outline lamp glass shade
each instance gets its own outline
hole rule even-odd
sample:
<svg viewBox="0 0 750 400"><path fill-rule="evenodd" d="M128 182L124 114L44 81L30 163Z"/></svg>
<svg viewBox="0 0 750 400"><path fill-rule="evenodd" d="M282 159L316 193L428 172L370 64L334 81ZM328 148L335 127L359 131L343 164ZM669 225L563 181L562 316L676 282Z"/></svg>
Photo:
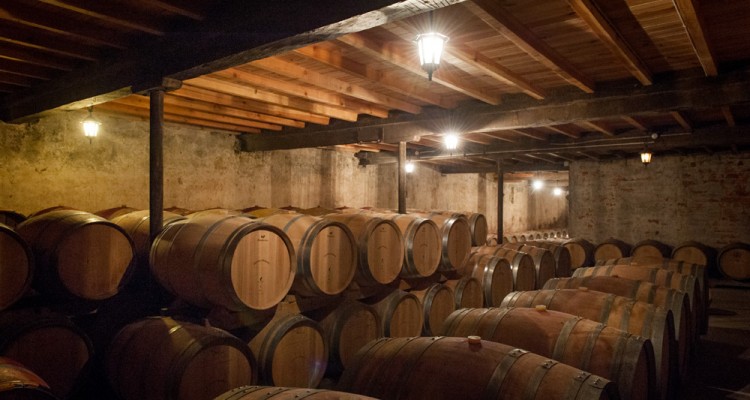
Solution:
<svg viewBox="0 0 750 400"><path fill-rule="evenodd" d="M649 164L651 161L652 157L652 153L648 151L644 151L640 153L641 161L644 164Z"/></svg>
<svg viewBox="0 0 750 400"><path fill-rule="evenodd" d="M427 71L430 79L431 79L433 72L438 68L444 47L447 40L447 36L434 32L428 32L417 36L417 42L420 61L420 65Z"/></svg>
<svg viewBox="0 0 750 400"><path fill-rule="evenodd" d="M458 134L454 134L450 133L452 134L446 134L444 138L444 142L446 149L450 150L454 150L458 147L459 139Z"/></svg>
<svg viewBox="0 0 750 400"><path fill-rule="evenodd" d="M96 137L98 133L101 123L95 119L90 115L82 121L84 133L87 138Z"/></svg>
<svg viewBox="0 0 750 400"><path fill-rule="evenodd" d="M406 163L404 167L406 173L410 173L414 172L415 168L415 166L413 162L410 161Z"/></svg>

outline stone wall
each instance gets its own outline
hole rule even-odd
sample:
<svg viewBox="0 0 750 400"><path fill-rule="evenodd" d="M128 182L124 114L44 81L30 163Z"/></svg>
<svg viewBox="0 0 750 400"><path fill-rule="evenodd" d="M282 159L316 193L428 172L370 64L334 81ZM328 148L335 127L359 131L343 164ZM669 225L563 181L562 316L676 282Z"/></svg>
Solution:
<svg viewBox="0 0 750 400"><path fill-rule="evenodd" d="M361 167L352 152L314 149L248 153L236 151L235 137L231 134L167 123L165 131L164 146L164 205L196 210L215 207L239 209L254 206L277 207L292 206L307 208L320 206L325 208L374 206L380 208L397 208L397 164ZM86 112L59 112L33 123L18 125L0 125L0 156L4 165L0 176L0 209L9 209L28 214L47 207L62 205L93 212L122 205L143 209L148 208L148 122L102 113L96 113L103 124L99 136L90 141L82 135L80 124ZM483 212L488 218L493 233L496 229L496 204L497 183L494 174L441 175L435 168L422 163L407 180L407 208ZM505 186L504 220L506 233L546 227L565 227L567 207L534 198L526 183L507 182Z"/></svg>
<svg viewBox="0 0 750 400"><path fill-rule="evenodd" d="M570 171L570 234L597 243L612 236L633 244L642 239L657 239L673 246L687 240L696 240L711 246L720 247L734 241L750 242L750 153L683 156L662 156L656 153L652 162L647 168L636 159L603 162L585 161L572 163Z"/></svg>

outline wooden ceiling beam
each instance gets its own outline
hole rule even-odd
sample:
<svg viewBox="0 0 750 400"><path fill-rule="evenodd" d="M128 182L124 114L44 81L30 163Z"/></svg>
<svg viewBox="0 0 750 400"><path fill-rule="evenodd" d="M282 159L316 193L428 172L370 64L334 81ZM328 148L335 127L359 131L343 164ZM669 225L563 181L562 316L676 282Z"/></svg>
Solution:
<svg viewBox="0 0 750 400"><path fill-rule="evenodd" d="M46 53L88 61L96 61L100 56L98 50L90 46L65 39L43 32L33 31L26 27L4 21L0 21L0 41Z"/></svg>
<svg viewBox="0 0 750 400"><path fill-rule="evenodd" d="M38 79L32 78L25 76L17 74L11 73L7 73L0 71L0 82L13 85L24 87L28 87L39 81Z"/></svg>
<svg viewBox="0 0 750 400"><path fill-rule="evenodd" d="M723 115L729 127L736 127L736 121L730 106L723 106L721 109Z"/></svg>
<svg viewBox="0 0 750 400"><path fill-rule="evenodd" d="M644 85L651 85L653 82L652 74L646 65L619 32L615 28L601 10L594 0L568 0L568 2L577 14L581 17L597 36L623 64L628 70L635 77Z"/></svg>
<svg viewBox="0 0 750 400"><path fill-rule="evenodd" d="M132 93L128 88L141 82L170 78L183 81L318 42L335 39L339 35L366 30L383 24L463 1L459 0L442 0L438 3L425 3L421 0L371 0L364 2L342 2L338 0L318 0L314 2L278 1L264 3L262 13L255 7L249 7L246 0L225 0L201 21L192 25L190 29L169 31L157 40L145 41L125 51L114 53L97 63L84 65L53 80L4 96L0 101L0 119L7 122L21 122L42 116L54 110L78 109L92 103L126 96ZM96 0L84 0L106 8L110 3ZM69 1L44 0L58 4L74 4ZM260 27L274 27L270 31Z"/></svg>
<svg viewBox="0 0 750 400"><path fill-rule="evenodd" d="M572 131L570 128L567 128L563 126L547 125L549 126L544 126L544 128L571 138L579 138L581 137L580 133Z"/></svg>
<svg viewBox="0 0 750 400"><path fill-rule="evenodd" d="M230 125L276 131L280 131L282 127L278 125L270 124L238 117L219 115L211 112L207 112L174 104L169 104L165 102L164 112L176 116L201 120L212 121ZM149 98L138 95L132 95L115 101L116 103L149 110L150 106Z"/></svg>
<svg viewBox="0 0 750 400"><path fill-rule="evenodd" d="M243 111L254 112L269 116L274 115L282 118L321 125L328 125L331 118L290 108L245 98L233 95L213 91L192 86L189 84L183 84L183 87L175 91L169 92L166 96L178 96L182 98L202 101L238 109Z"/></svg>
<svg viewBox="0 0 750 400"><path fill-rule="evenodd" d="M359 33L353 33L336 38L337 40L350 46L354 47L363 52L376 59L384 61L417 75L424 77L426 73L412 55L407 55L396 43L378 43ZM451 76L450 69L447 65L442 65L433 75L432 82L443 86L489 104L496 105L500 103L499 97L488 93L480 88L469 85L465 82Z"/></svg>
<svg viewBox="0 0 750 400"><path fill-rule="evenodd" d="M568 162L572 162L576 161L576 159L568 157L566 157L554 152L548 152L550 153L545 153L551 156Z"/></svg>
<svg viewBox="0 0 750 400"><path fill-rule="evenodd" d="M518 139L514 136L517 136L511 131L502 132L504 131L495 131L493 132L484 132L483 134L494 138L500 140L511 143L517 143Z"/></svg>
<svg viewBox="0 0 750 400"><path fill-rule="evenodd" d="M157 7L161 9L169 12L175 14L198 21L202 21L206 18L201 14L193 10L188 7L185 7L184 2L175 1L155 0L138 0L142 1L152 7Z"/></svg>
<svg viewBox="0 0 750 400"><path fill-rule="evenodd" d="M586 120L577 122L578 125L592 130L603 134L607 136L616 136L615 132L609 129L605 126L603 124Z"/></svg>
<svg viewBox="0 0 750 400"><path fill-rule="evenodd" d="M271 57L255 61L251 65L286 77L296 79L305 84L311 85L338 93L341 95L351 97L363 101L376 104L388 109L395 109L407 112L413 114L417 114L421 113L421 107L412 103L369 90L359 85L348 83L336 78L330 77L303 67L295 63L289 62L277 57Z"/></svg>
<svg viewBox="0 0 750 400"><path fill-rule="evenodd" d="M138 12L132 9L128 9L122 6L123 3L116 3L118 7L113 7L110 3L96 0L37 0L43 3L92 18L100 20L112 25L135 30L154 35L160 36L164 35L164 30L147 14Z"/></svg>
<svg viewBox="0 0 750 400"><path fill-rule="evenodd" d="M643 131L647 131L648 127L641 121L636 117L632 116L621 116L621 118L632 126L639 130Z"/></svg>
<svg viewBox="0 0 750 400"><path fill-rule="evenodd" d="M165 112L164 117L165 121L191 125L199 127L221 129L227 131L239 133L248 133L256 134L260 132L260 129L222 123L210 120L206 120L180 116ZM148 109L112 102L98 104L97 110L135 117L148 121L150 117Z"/></svg>
<svg viewBox="0 0 750 400"><path fill-rule="evenodd" d="M300 121L276 116L243 110L214 103L192 99L184 98L177 96L170 96L171 92L164 98L165 105L171 105L206 112L215 113L216 115L234 117L275 125L286 126L296 128L303 128L306 124Z"/></svg>
<svg viewBox="0 0 750 400"><path fill-rule="evenodd" d="M704 71L707 76L716 76L718 72L717 62L705 30L705 24L701 15L697 9L697 4L695 0L673 0L674 6L682 22L689 37L694 51Z"/></svg>
<svg viewBox="0 0 750 400"><path fill-rule="evenodd" d="M323 43L304 47L296 50L295 53L335 68L348 74L362 78L375 83L388 89L400 93L406 93L409 97L447 109L453 108L457 106L457 102L448 100L442 96L436 95L431 91L423 89L415 84L414 80L408 81L372 68L369 64L367 65L343 56L338 48L329 43Z"/></svg>
<svg viewBox="0 0 750 400"><path fill-rule="evenodd" d="M521 129L509 129L507 131L518 135L531 138L536 140L543 141L547 141L549 136L543 133Z"/></svg>
<svg viewBox="0 0 750 400"><path fill-rule="evenodd" d="M543 156L541 155L527 154L524 156L531 158L543 161L544 162L552 164L559 164L559 160L554 160Z"/></svg>
<svg viewBox="0 0 750 400"><path fill-rule="evenodd" d="M205 89L242 97L287 107L324 116L341 119L347 121L353 122L357 121L357 113L343 108L329 106L283 95L237 83L233 83L209 77L202 77L192 79L186 82L190 85Z"/></svg>
<svg viewBox="0 0 750 400"><path fill-rule="evenodd" d="M670 114L675 121L684 129L688 131L692 131L693 129L692 123L691 123L689 119L683 112L679 111L670 111Z"/></svg>
<svg viewBox="0 0 750 400"><path fill-rule="evenodd" d="M587 77L564 57L538 37L520 21L511 14L496 0L475 0L466 3L466 7L489 26L507 38L532 57L572 85L577 87L587 93L594 93L595 82Z"/></svg>
<svg viewBox="0 0 750 400"><path fill-rule="evenodd" d="M25 63L7 59L0 58L0 72L12 74L43 80L47 80L52 78L54 74L50 69L34 65L30 65Z"/></svg>
<svg viewBox="0 0 750 400"><path fill-rule="evenodd" d="M39 67L48 68L60 71L71 71L77 63L69 57L65 57L53 54L45 54L43 52L16 44L0 41L0 58L9 60L19 62L31 67Z"/></svg>

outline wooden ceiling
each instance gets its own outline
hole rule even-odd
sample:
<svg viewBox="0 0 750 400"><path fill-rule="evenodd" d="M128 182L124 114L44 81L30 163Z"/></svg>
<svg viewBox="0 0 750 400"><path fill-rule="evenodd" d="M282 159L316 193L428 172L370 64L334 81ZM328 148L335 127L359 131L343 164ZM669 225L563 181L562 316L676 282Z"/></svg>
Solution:
<svg viewBox="0 0 750 400"><path fill-rule="evenodd" d="M74 109L96 104L95 110L148 119L149 100L142 91L163 85L166 77L183 83L165 96L165 121L236 132L241 149L251 151L335 145L356 152L362 164L394 162L399 140L408 142L409 158L437 165L443 173L496 171L497 167L517 171L565 169L568 162L583 159L632 158L647 145L655 154L742 151L750 146L750 2L734 0L384 0L256 2L210 0L3 0L0 4L0 117L7 122L24 121L54 109ZM413 38L428 28L431 9L436 30L450 37L441 66L430 81L419 65ZM442 137L449 130L461 134L461 147L452 151L443 150Z"/></svg>

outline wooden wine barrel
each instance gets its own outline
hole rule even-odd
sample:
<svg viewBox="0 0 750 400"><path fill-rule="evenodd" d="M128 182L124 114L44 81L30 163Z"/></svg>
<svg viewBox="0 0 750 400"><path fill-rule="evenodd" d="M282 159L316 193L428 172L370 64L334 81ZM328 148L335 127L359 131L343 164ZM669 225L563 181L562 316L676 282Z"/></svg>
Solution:
<svg viewBox="0 0 750 400"><path fill-rule="evenodd" d="M422 306L420 300L413 294L400 290L395 290L385 296L376 297L363 300L366 304L371 305L375 310L380 318L382 331L380 333L380 337L407 337L420 336L422 329L424 320Z"/></svg>
<svg viewBox="0 0 750 400"><path fill-rule="evenodd" d="M620 239L610 238L596 245L594 252L594 260L597 261L617 258L628 257L633 247Z"/></svg>
<svg viewBox="0 0 750 400"><path fill-rule="evenodd" d="M651 342L639 336L570 314L541 308L518 308L462 309L451 314L445 322L441 335L458 337L479 336L485 340L525 349L531 352L595 374L618 383L621 399L628 400L656 398L654 353Z"/></svg>
<svg viewBox="0 0 750 400"><path fill-rule="evenodd" d="M686 292L655 285L649 282L632 280L613 276L598 276L596 277L562 278L556 278L547 282L544 289L575 289L583 287L596 291L613 294L648 303L671 311L674 319L675 327L675 335L677 340L678 352L686 355L679 366L680 378L687 378L689 370L691 351L691 346L696 346L698 342L696 319L690 308L690 302Z"/></svg>
<svg viewBox="0 0 750 400"><path fill-rule="evenodd" d="M555 277L570 277L572 265L570 251L563 245L550 242L538 241L534 241L526 244L533 246L547 249L551 252L556 262L556 268Z"/></svg>
<svg viewBox="0 0 750 400"><path fill-rule="evenodd" d="M324 333L328 350L328 365L325 375L337 377L348 367L352 359L358 350L371 341L380 337L381 329L380 319L374 308L361 302L352 300L345 300L341 303L337 303L330 309L319 309L305 314L317 322Z"/></svg>
<svg viewBox="0 0 750 400"><path fill-rule="evenodd" d="M480 280L470 275L468 275L458 279L447 280L444 284L450 288L454 294L454 304L456 309L465 308L479 308L484 306L484 297Z"/></svg>
<svg viewBox="0 0 750 400"><path fill-rule="evenodd" d="M387 285L396 280L401 272L405 253L403 237L398 226L390 220L381 218L373 214L328 214L323 217L324 219L341 223L347 226L351 231L357 243L358 253L357 257L358 265L354 278L359 286L370 286Z"/></svg>
<svg viewBox="0 0 750 400"><path fill-rule="evenodd" d="M742 281L750 281L750 244L745 243L735 242L720 249L717 261L718 270L723 277L731 280Z"/></svg>
<svg viewBox="0 0 750 400"><path fill-rule="evenodd" d="M0 222L0 312L14 304L26 293L30 286L33 278L34 268L33 256L29 247L23 239L10 227Z"/></svg>
<svg viewBox="0 0 750 400"><path fill-rule="evenodd" d="M594 245L582 238L573 238L563 242L563 246L569 250L571 262L571 270L574 270L578 268L590 266L594 264Z"/></svg>
<svg viewBox="0 0 750 400"><path fill-rule="evenodd" d="M41 313L31 310L13 310L0 313L0 356L10 358L20 363L43 379L58 398L74 398L85 383L89 375L91 362L93 358L93 346L88 336L68 318L59 314L48 312Z"/></svg>
<svg viewBox="0 0 750 400"><path fill-rule="evenodd" d="M280 229L240 216L207 215L176 222L166 226L154 241L150 256L150 261L154 275L167 290L191 304L205 308L221 306L234 311L269 310L279 303L288 293L295 275L296 262L295 254L289 239Z"/></svg>
<svg viewBox="0 0 750 400"><path fill-rule="evenodd" d="M48 384L40 377L32 371L28 369L20 363L10 358L0 357L0 399L7 400L56 400L58 399L51 391Z"/></svg>
<svg viewBox="0 0 750 400"><path fill-rule="evenodd" d="M617 276L628 279L644 281L658 285L686 292L690 301L690 306L696 318L697 333L706 333L708 316L706 302L703 298L703 292L698 281L694 276L682 274L658 267L639 266L637 269L630 265L609 265L582 269L583 270L574 272L574 277L597 276Z"/></svg>
<svg viewBox="0 0 750 400"><path fill-rule="evenodd" d="M476 248L476 252L482 254L488 254L497 257L505 258L509 263L512 269L513 273L514 290L519 291L536 289L536 268L533 259L528 254L501 247L490 247L484 246Z"/></svg>
<svg viewBox="0 0 750 400"><path fill-rule="evenodd" d="M447 400L464 399L617 399L616 384L606 379L532 353L506 345L473 338L441 337L419 337L415 338L384 338L370 343L359 352L351 367L344 372L336 389L379 398L408 400L415 399Z"/></svg>
<svg viewBox="0 0 750 400"><path fill-rule="evenodd" d="M302 315L296 314L284 314L276 317L254 337L249 342L249 346L258 362L260 382L269 386L315 387L319 384L324 375L328 359L328 351L323 331L315 321Z"/></svg>
<svg viewBox="0 0 750 400"><path fill-rule="evenodd" d="M0 209L0 224L4 224L12 229L15 229L15 227L27 218L22 214L12 210Z"/></svg>
<svg viewBox="0 0 750 400"><path fill-rule="evenodd" d="M164 211L169 212L180 215L186 216L196 211L175 206L171 207L165 208Z"/></svg>
<svg viewBox="0 0 750 400"><path fill-rule="evenodd" d="M509 293L513 291L513 270L509 263L506 259L486 254L474 253L458 273L463 276L470 276L476 278L481 284L484 301L484 305L488 307L498 306L504 297Z"/></svg>
<svg viewBox="0 0 750 400"><path fill-rule="evenodd" d="M606 324L611 327L651 339L654 350L657 386L661 399L671 398L673 379L676 375L677 350L673 348L675 337L673 317L670 311L658 308L650 304L611 294L581 289L557 289L520 292L514 292L506 296L501 306L508 307L529 307L544 306L549 309L568 313Z"/></svg>
<svg viewBox="0 0 750 400"><path fill-rule="evenodd" d="M526 244L527 243L503 244L502 247L528 254L533 260L536 273L535 282L535 289L539 289L550 279L554 278L556 273L556 263L554 257L551 252L545 249Z"/></svg>
<svg viewBox="0 0 750 400"><path fill-rule="evenodd" d="M150 275L149 256L151 247L149 210L137 210L132 212L112 217L111 221L122 228L133 240L137 263L137 267L135 271L133 279L137 281L143 281L145 276ZM162 214L162 226L164 227L181 220L185 220L188 217L166 211Z"/></svg>
<svg viewBox="0 0 750 400"><path fill-rule="evenodd" d="M687 241L679 244L673 249L671 256L673 260L702 265L706 266L709 271L715 268L716 265L717 249L696 241Z"/></svg>
<svg viewBox="0 0 750 400"><path fill-rule="evenodd" d="M76 298L86 300L103 300L113 296L128 282L131 265L134 261L135 255L133 242L123 229L111 222L93 214L74 210L55 210L28 219L19 225L15 231L28 243L34 255L35 263L34 288L43 293L58 298Z"/></svg>
<svg viewBox="0 0 750 400"><path fill-rule="evenodd" d="M475 212L464 211L460 212L450 211L438 211L439 214L451 216L449 215L459 214L463 215L467 220L470 228L472 242L471 246L478 246L485 245L488 234L488 223L484 214Z"/></svg>
<svg viewBox="0 0 750 400"><path fill-rule="evenodd" d="M455 303L453 291L450 287L440 283L436 283L423 290L416 290L409 292L415 295L420 301L422 305L423 315L423 325L422 334L426 336L436 336L440 331L445 320L455 309Z"/></svg>
<svg viewBox="0 0 750 400"><path fill-rule="evenodd" d="M420 278L432 276L438 269L441 258L441 243L440 228L432 220L412 214L394 214L378 214L381 218L389 219L397 225L403 237L405 253L400 277L404 278Z"/></svg>
<svg viewBox="0 0 750 400"><path fill-rule="evenodd" d="M213 400L296 400L300 399L315 400L378 400L371 397L350 393L324 389L314 389L260 386L245 386L228 391Z"/></svg>
<svg viewBox="0 0 750 400"><path fill-rule="evenodd" d="M57 205L59 206L54 206L35 211L35 212L31 213L27 218L28 219L35 217L40 216L47 213L55 211L61 211L65 210L72 211L79 211L75 209L75 208L63 205Z"/></svg>
<svg viewBox="0 0 750 400"><path fill-rule="evenodd" d="M111 220L116 217L127 214L132 212L139 211L135 208L130 207L123 205L122 206L101 210L94 212L94 214L106 219Z"/></svg>
<svg viewBox="0 0 750 400"><path fill-rule="evenodd" d="M226 216L239 215L242 213L237 210L227 209L219 207L210 208L192 212L186 215L187 217L192 218L203 216L215 215L220 216Z"/></svg>
<svg viewBox="0 0 750 400"><path fill-rule="evenodd" d="M298 214L292 211L276 208L255 207L250 210L243 210L243 213L250 217L255 218L264 218L272 215L281 214Z"/></svg>
<svg viewBox="0 0 750 400"><path fill-rule="evenodd" d="M441 259L438 270L447 272L453 271L462 265L468 258L471 251L472 236L468 220L463 215L456 213L449 215L443 215L438 213L418 214L418 215L429 219L436 223L440 230L441 240Z"/></svg>
<svg viewBox="0 0 750 400"><path fill-rule="evenodd" d="M275 214L258 220L283 230L290 238L297 256L297 273L293 284L292 291L304 296L336 295L344 291L354 278L357 268L357 243L350 229L342 223L302 214Z"/></svg>
<svg viewBox="0 0 750 400"><path fill-rule="evenodd" d="M195 400L212 398L239 386L257 383L258 370L255 359L246 344L223 330L179 321L166 317L151 317L129 324L119 331L108 348L104 361L106 374L113 389L124 400L164 399L169 400Z"/></svg>
<svg viewBox="0 0 750 400"><path fill-rule="evenodd" d="M639 242L634 245L631 252L630 257L641 262L650 261L654 261L658 262L663 260L665 258L669 258L672 252L672 248L668 245L662 242L655 240L647 239Z"/></svg>

